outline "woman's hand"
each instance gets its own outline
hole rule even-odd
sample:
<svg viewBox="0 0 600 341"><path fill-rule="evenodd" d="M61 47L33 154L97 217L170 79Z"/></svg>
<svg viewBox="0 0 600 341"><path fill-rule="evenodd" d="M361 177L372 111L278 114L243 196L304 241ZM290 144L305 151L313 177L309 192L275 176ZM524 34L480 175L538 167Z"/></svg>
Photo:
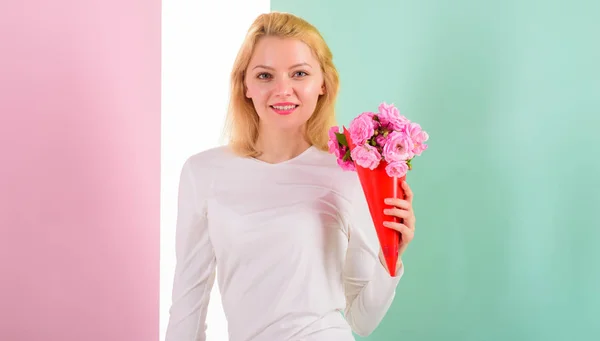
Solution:
<svg viewBox="0 0 600 341"><path fill-rule="evenodd" d="M398 255L397 270L402 266L402 255L414 237L416 220L412 205L413 199L413 193L406 181L402 181L402 186L406 195L406 199L394 198L385 199L385 203L394 207L389 209L385 209L383 213L400 219L400 223L384 221L384 226L398 231L401 235L401 242ZM380 258L387 271L387 266L382 253L380 250Z"/></svg>

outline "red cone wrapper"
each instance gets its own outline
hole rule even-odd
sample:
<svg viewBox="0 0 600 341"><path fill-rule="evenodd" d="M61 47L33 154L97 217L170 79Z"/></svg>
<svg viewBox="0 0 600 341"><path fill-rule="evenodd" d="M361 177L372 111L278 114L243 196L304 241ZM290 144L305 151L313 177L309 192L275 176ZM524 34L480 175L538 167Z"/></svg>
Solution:
<svg viewBox="0 0 600 341"><path fill-rule="evenodd" d="M384 209L393 207L384 203L385 198L405 198L405 194L402 186L405 176L401 178L391 177L386 173L385 168L388 164L382 160L377 168L372 170L355 164L356 169L368 206L373 223L376 231L383 255L391 276L395 276L398 257L399 247L401 240L401 234L394 230L383 225L383 221L398 222L402 223L401 219L384 214ZM344 126L344 134L351 150L355 147L348 131Z"/></svg>

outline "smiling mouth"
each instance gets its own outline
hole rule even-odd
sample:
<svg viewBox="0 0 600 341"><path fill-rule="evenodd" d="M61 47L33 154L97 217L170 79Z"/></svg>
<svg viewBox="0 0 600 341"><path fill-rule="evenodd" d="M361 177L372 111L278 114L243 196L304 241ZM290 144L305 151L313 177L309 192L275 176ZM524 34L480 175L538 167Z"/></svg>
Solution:
<svg viewBox="0 0 600 341"><path fill-rule="evenodd" d="M282 106L270 106L270 108L278 114L282 115L286 115L291 113L300 105L286 105Z"/></svg>

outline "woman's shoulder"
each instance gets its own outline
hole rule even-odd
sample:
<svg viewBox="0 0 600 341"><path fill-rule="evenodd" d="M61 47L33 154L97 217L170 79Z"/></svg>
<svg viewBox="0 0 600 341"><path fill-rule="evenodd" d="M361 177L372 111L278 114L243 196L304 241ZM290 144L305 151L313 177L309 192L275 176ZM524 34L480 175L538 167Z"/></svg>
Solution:
<svg viewBox="0 0 600 341"><path fill-rule="evenodd" d="M315 164L318 168L320 173L326 176L334 190L344 194L344 196L353 196L356 190L360 188L360 182L356 172L343 169L338 163L336 156L326 151L317 150L315 161Z"/></svg>
<svg viewBox="0 0 600 341"><path fill-rule="evenodd" d="M184 164L184 168L187 168L194 177L205 177L213 174L217 171L227 166L227 164L235 160L235 156L227 145L214 147L194 153L187 158Z"/></svg>
<svg viewBox="0 0 600 341"><path fill-rule="evenodd" d="M228 159L233 157L232 153L227 145L222 145L224 146L219 146L210 148L205 150L199 151L189 156L187 162L191 164L208 166L211 165L217 165Z"/></svg>

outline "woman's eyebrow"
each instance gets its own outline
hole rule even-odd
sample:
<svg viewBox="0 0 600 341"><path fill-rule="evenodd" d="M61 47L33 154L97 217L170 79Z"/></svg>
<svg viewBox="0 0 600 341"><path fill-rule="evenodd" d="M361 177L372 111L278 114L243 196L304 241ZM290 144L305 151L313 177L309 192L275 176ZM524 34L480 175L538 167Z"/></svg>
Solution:
<svg viewBox="0 0 600 341"><path fill-rule="evenodd" d="M301 66L307 66L311 68L313 67L310 64L306 63L299 63L291 66L290 69L292 69ZM263 65L257 65L252 69L261 68L267 69L271 70L274 70L274 68L269 66Z"/></svg>

